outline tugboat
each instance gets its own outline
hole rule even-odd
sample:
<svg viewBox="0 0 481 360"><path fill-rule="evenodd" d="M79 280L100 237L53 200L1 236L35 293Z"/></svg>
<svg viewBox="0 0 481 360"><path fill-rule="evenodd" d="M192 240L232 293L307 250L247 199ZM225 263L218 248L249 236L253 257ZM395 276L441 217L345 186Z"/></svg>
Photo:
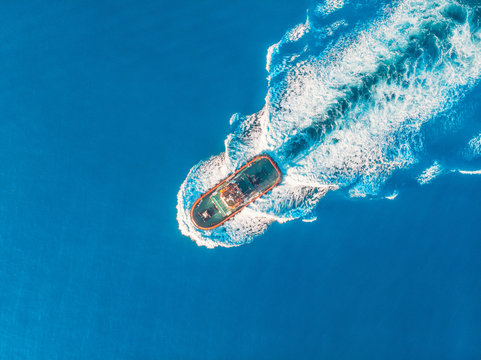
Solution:
<svg viewBox="0 0 481 360"><path fill-rule="evenodd" d="M256 156L232 174L202 195L199 199L196 200L191 209L191 218L194 225L198 228L204 230L210 230L219 226L231 218L248 205L278 185L281 180L282 176L281 172L276 164L270 156L264 154Z"/></svg>

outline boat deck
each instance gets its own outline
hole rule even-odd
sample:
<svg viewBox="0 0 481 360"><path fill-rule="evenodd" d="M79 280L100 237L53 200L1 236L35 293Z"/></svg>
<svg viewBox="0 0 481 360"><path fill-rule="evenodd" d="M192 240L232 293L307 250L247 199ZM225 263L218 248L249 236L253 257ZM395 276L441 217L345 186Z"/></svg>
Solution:
<svg viewBox="0 0 481 360"><path fill-rule="evenodd" d="M245 207L264 194L269 191L280 182L282 175L279 169L272 159L266 155L259 155L247 163L234 173L222 181L199 198L192 207L191 212L191 217L193 222L198 228L206 230L212 229L220 225L235 215Z"/></svg>

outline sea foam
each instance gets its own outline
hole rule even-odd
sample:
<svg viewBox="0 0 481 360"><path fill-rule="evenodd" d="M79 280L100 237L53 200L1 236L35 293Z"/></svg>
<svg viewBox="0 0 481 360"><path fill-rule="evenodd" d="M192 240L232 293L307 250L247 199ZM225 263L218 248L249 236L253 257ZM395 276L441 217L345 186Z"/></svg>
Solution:
<svg viewBox="0 0 481 360"><path fill-rule="evenodd" d="M288 31L281 41L268 49L267 64L269 86L263 109L255 114L244 116L236 113L231 119L232 131L225 140L225 152L194 165L178 192L177 217L181 232L201 245L209 247L242 245L262 233L273 222L281 223L295 219L314 220L314 207L327 192L338 189L351 197L395 197L383 193L383 185L396 173L417 165L424 148L422 132L424 125L441 113L455 106L477 82L481 74L481 41L473 9L467 5L447 0L406 0L397 2L395 7L388 7L368 25L359 24L348 34L335 33L337 29L352 23L352 19L335 19L328 24L312 16L304 23ZM190 208L198 197L258 153L268 153L275 159L284 175L282 183L220 227L210 231L197 230L190 220ZM322 3L316 10L329 3L335 8L354 6L348 3L331 1ZM440 172L433 171L417 179L424 184Z"/></svg>

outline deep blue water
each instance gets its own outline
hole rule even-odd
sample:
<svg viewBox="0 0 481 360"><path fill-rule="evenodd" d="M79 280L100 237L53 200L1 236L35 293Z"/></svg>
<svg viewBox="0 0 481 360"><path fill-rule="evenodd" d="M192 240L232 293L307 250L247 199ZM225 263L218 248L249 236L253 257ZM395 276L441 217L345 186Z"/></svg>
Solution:
<svg viewBox="0 0 481 360"><path fill-rule="evenodd" d="M0 137L0 359L447 359L480 359L481 348L481 177L446 174L423 186L407 180L396 200L349 199L334 192L327 195L316 208L317 222L305 224L300 221L274 225L251 244L231 249L200 247L179 232L176 216L177 191L192 165L222 151L233 112L251 114L263 107L267 84L265 67L267 47L278 41L289 28L305 20L310 1L213 1L178 3L129 1L69 3L61 2L8 2L0 5L0 109L3 121ZM466 101L477 104L480 88L473 89ZM479 113L468 112L472 122L479 127ZM434 141L432 146L442 152L443 146Z"/></svg>

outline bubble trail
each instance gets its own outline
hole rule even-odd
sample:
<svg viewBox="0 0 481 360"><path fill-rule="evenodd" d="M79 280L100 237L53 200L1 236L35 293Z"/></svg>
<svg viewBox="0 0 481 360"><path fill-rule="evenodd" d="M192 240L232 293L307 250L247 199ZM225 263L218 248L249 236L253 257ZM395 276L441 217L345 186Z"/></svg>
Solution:
<svg viewBox="0 0 481 360"><path fill-rule="evenodd" d="M326 3L317 4L305 22L288 31L281 41L269 48L267 62L269 85L264 108L256 114L245 116L236 113L231 119L232 131L225 140L225 152L200 163L192 168L178 193L177 216L180 230L199 244L210 247L243 245L265 231L269 224L297 219L313 221L315 205L329 191L338 189L349 197L380 197L394 199L403 189L389 189L386 182L402 172L418 180L425 162L429 168L434 162L443 168L426 148L424 142L428 123L434 129L440 115L458 107L468 93L476 87L481 75L481 7L478 1L430 0L403 0L387 6L374 18L355 23L356 4L339 2L327 12ZM189 209L197 198L255 155L266 152L275 159L284 175L282 183L269 193L257 200L219 228L209 231L197 230L190 221ZM479 129L466 128L466 133L473 133L467 141L479 134ZM446 122L439 125L449 130L451 125ZM342 15L335 15L342 9Z"/></svg>

